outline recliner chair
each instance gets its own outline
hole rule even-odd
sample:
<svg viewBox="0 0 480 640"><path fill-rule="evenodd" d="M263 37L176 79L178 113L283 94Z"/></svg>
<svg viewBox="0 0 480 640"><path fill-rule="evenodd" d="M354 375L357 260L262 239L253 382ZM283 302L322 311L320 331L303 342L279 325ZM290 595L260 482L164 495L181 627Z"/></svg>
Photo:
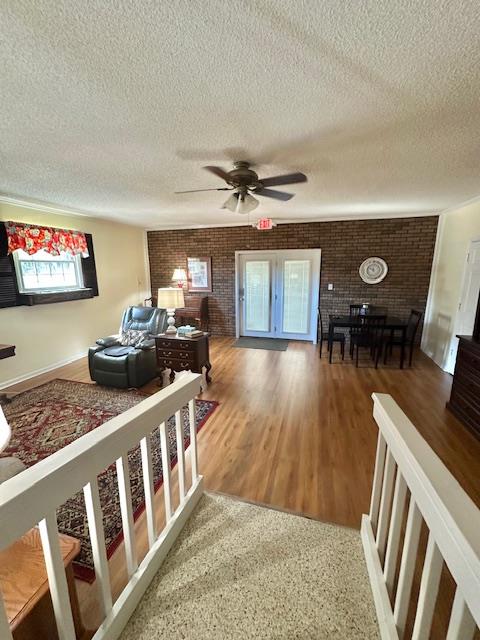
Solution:
<svg viewBox="0 0 480 640"><path fill-rule="evenodd" d="M95 346L90 348L88 353L90 375L92 380L103 385L121 388L141 387L157 375L155 344L154 338L147 339L139 348L131 346L122 346L119 340L119 336L109 336L98 340ZM165 331L167 324L167 317L166 310L153 307L133 306L127 308L124 312L121 324L120 333L130 330L148 331L148 335L152 336Z"/></svg>

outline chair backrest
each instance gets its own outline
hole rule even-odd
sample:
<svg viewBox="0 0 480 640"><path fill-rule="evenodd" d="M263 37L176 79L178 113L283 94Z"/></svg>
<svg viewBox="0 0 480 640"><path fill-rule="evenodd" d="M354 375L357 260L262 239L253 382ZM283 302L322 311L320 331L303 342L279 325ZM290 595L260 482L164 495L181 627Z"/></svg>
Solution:
<svg viewBox="0 0 480 640"><path fill-rule="evenodd" d="M322 316L319 308L318 313L318 318L320 333L320 341L323 341L324 337L324 333L322 321Z"/></svg>
<svg viewBox="0 0 480 640"><path fill-rule="evenodd" d="M364 336L368 341L377 340L383 333L386 317L385 315L370 314L362 317L362 323L350 330L355 334Z"/></svg>
<svg viewBox="0 0 480 640"><path fill-rule="evenodd" d="M121 324L121 331L131 330L148 331L150 335L155 335L161 332L166 324L166 310L155 307L135 306L130 306L124 312Z"/></svg>
<svg viewBox="0 0 480 640"><path fill-rule="evenodd" d="M363 309L363 304L350 304L349 308L349 312L350 316L356 316L361 315L361 313Z"/></svg>
<svg viewBox="0 0 480 640"><path fill-rule="evenodd" d="M0 452L2 452L7 446L10 440L11 436L11 432L10 427L4 415L4 414L2 409L0 405Z"/></svg>
<svg viewBox="0 0 480 640"><path fill-rule="evenodd" d="M423 312L417 310L411 309L410 315L407 326L406 334L408 342L413 342L415 338L421 319L423 315Z"/></svg>

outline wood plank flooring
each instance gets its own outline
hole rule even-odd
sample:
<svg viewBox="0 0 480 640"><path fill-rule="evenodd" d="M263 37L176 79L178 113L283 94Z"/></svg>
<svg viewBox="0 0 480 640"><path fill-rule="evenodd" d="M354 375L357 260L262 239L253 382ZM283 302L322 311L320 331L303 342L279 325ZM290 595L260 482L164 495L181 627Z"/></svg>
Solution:
<svg viewBox="0 0 480 640"><path fill-rule="evenodd" d="M480 442L445 409L451 386L451 376L443 372L421 352L415 353L413 369L398 370L392 357L390 367L376 370L365 360L357 370L348 358L342 363L337 353L333 364L329 366L326 354L320 361L317 348L307 343L291 342L286 352L279 352L233 348L231 338L213 338L211 342L212 382L201 397L219 401L220 405L199 434L199 467L208 489L285 509L303 513L322 520L359 528L361 514L368 511L377 434L377 428L372 416L371 394L375 392L390 393L478 506L480 506ZM22 391L57 377L89 382L87 360L84 359L11 387L8 391ZM120 548L110 561L113 592L118 592L124 579ZM92 615L94 596L90 587L83 583L78 586L83 607ZM141 519L137 523L141 546L145 547L144 526ZM143 388L152 393L159 389L155 381ZM157 496L161 518L161 496Z"/></svg>

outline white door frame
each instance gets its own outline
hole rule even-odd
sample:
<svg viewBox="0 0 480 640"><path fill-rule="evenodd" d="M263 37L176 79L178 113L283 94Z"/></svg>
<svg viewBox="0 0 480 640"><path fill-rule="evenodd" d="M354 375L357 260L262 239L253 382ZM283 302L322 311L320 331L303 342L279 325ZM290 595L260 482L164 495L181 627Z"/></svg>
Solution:
<svg viewBox="0 0 480 640"><path fill-rule="evenodd" d="M276 255L280 254L285 255L297 255L301 253L309 254L316 253L318 257L318 271L314 268L312 272L312 289L311 312L312 322L317 313L319 302L320 272L321 266L321 249L316 248L310 249L289 249L267 250L243 250L235 251L235 324L236 326L235 333L237 340L240 336L240 331L241 321L240 314L241 310L239 302L240 292L240 256L245 255ZM316 319L315 322L314 338L311 343L316 344L318 336L318 329Z"/></svg>
<svg viewBox="0 0 480 640"><path fill-rule="evenodd" d="M461 304L464 302L464 298L466 294L467 276L469 265L469 255L472 253L473 245L480 242L480 237L475 237L469 241L467 251L465 255L461 284L459 290L459 294L453 326L453 330L448 348L446 361L443 368L449 373L453 374L454 372L457 354L459 340L456 336L459 334L461 329L459 316Z"/></svg>

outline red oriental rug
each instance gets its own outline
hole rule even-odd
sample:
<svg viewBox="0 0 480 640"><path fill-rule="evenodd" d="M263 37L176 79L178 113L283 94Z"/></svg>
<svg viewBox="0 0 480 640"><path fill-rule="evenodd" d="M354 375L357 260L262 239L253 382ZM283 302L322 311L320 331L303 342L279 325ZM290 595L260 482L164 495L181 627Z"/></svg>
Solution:
<svg viewBox="0 0 480 640"><path fill-rule="evenodd" d="M135 391L127 391L90 384L57 379L33 389L19 394L8 404L4 406L4 412L12 430L12 437L8 447L0 456L15 456L21 459L27 466L31 466L145 399L145 395ZM79 492L57 510L58 530L81 541L81 551L74 564L75 576L91 583L95 578L83 492ZM98 476L99 491L102 505L107 556L111 557L123 538L115 462ZM139 446L128 453L133 511L137 519L145 507L140 451ZM163 482L159 430L155 427L151 436L155 491ZM201 428L219 404L214 401L195 400L197 431ZM175 419L171 417L167 424L170 458L173 467L176 463ZM188 407L183 407L184 439L186 448L189 443Z"/></svg>

